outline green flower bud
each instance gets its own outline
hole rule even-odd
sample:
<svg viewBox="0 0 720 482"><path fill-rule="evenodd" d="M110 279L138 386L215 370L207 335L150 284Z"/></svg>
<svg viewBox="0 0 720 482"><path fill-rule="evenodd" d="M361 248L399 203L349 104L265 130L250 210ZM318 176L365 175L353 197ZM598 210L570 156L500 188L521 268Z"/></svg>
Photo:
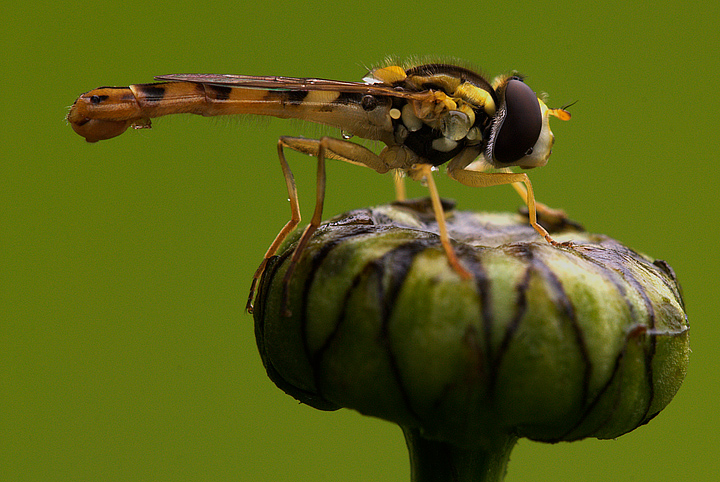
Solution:
<svg viewBox="0 0 720 482"><path fill-rule="evenodd" d="M541 240L521 215L456 212L446 205L449 232L461 262L474 276L465 281L449 266L437 234L437 225L427 202L410 202L354 211L322 224L306 249L287 288L289 316L284 316L284 277L297 237L290 239L265 269L255 306L256 340L268 374L280 388L302 402L325 411L345 407L401 424L409 443L418 437L466 450L512 445L518 436L551 443L588 437L615 438L649 421L669 403L683 381L688 360L688 325L677 280L668 265L637 253L607 237L585 233L571 226L559 226L552 234L557 241L573 241L573 247L555 247Z"/></svg>

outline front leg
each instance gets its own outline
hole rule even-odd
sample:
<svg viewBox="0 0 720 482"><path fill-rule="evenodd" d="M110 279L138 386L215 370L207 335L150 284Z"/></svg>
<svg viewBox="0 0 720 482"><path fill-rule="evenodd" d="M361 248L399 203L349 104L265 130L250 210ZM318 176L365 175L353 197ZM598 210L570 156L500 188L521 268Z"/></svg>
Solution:
<svg viewBox="0 0 720 482"><path fill-rule="evenodd" d="M491 173L469 170L454 166L452 163L448 168L448 173L452 178L465 185L473 187L486 187L505 184L513 184L514 188L519 183L524 186L525 190L516 188L525 201L529 212L529 221L531 225L546 241L554 246L558 246L562 244L557 242L548 233L537 221L536 204L531 182L525 173L502 172Z"/></svg>
<svg viewBox="0 0 720 482"><path fill-rule="evenodd" d="M546 223L551 226L563 226L569 224L578 226L577 224L570 220L564 210L551 208L545 204L535 201L537 215ZM512 186L527 205L528 194L528 190L522 182L513 182ZM511 172L509 169L505 172Z"/></svg>

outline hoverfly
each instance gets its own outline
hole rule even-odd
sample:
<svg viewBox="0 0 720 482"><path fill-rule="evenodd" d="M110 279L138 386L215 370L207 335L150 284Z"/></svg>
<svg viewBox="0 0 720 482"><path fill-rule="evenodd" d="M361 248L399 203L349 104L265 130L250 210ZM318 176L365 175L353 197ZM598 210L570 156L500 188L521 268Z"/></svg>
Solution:
<svg viewBox="0 0 720 482"><path fill-rule="evenodd" d="M100 87L81 95L70 108L67 118L73 129L90 143L118 136L128 128L150 128L151 118L180 113L192 113L206 116L248 114L301 119L342 129L342 138L324 137L317 139L282 136L277 143L278 153L291 205L291 218L272 242L253 278L247 309L251 312L254 288L266 265L284 239L301 221L294 178L284 154L285 147L316 157L318 162L316 203L312 219L301 236L285 278L286 287L305 246L321 221L325 187L325 158L333 159L368 167L380 173L395 171L398 198L404 197L400 176L406 175L427 184L438 225L441 243L451 266L463 278L471 277L456 256L448 235L439 195L432 176L433 168L446 163L449 176L467 186L513 185L528 206L530 224L548 243L558 245L537 221L537 209L556 217L565 215L535 202L532 186L526 174L510 172L510 167L531 168L546 165L554 139L549 126L550 115L566 121L571 115L563 108L551 109L526 85L520 75L503 75L490 82L481 75L465 67L444 63L430 63L416 66L387 65L371 70L360 83L324 79L265 76L182 74L158 76L157 83L131 85L127 87ZM351 136L380 141L386 145L379 154L349 140Z"/></svg>

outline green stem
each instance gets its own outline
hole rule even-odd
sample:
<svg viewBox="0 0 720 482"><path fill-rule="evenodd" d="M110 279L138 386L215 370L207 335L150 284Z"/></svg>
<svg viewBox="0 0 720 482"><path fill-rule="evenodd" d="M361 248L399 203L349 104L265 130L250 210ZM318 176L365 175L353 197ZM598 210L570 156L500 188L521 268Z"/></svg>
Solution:
<svg viewBox="0 0 720 482"><path fill-rule="evenodd" d="M508 436L491 447L484 447L472 449L462 448L449 443L432 440L423 437L417 428L402 427L404 433L410 456L412 482L499 482L504 480L511 452L518 438L513 436Z"/></svg>

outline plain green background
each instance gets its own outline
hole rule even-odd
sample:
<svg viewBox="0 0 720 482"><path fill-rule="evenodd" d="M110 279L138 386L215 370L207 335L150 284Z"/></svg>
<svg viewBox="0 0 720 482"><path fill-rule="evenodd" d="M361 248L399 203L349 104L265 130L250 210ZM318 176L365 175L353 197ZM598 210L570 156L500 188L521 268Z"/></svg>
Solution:
<svg viewBox="0 0 720 482"><path fill-rule="evenodd" d="M720 331L716 325L718 262L718 32L720 15L714 2L474 2L301 2L40 2L32 0L2 6L0 221L0 480L17 481L280 481L408 481L408 460L399 428L346 410L326 414L298 404L267 380L255 347L251 317L243 311L249 280L266 247L290 214L274 145L279 135L327 132L297 122L206 119L196 116L159 119L152 130L129 132L116 139L89 146L62 119L78 94L98 86L150 82L154 75L187 72L306 76L356 80L385 56L437 55L461 58L479 65L491 76L512 69L523 71L534 90L549 92L554 107L577 100L571 122L552 122L557 141L549 166L530 172L538 200L563 209L593 231L606 233L673 265L683 285L691 327L692 358L686 382L670 406L648 425L614 441L587 441L549 446L521 440L512 457L507 481L716 480L720 471L718 397ZM350 209L387 202L393 195L391 179L354 166L330 164L326 217ZM470 210L516 210L521 201L508 186L471 190L443 176L438 176L440 193ZM304 156L290 155L306 216L314 195L314 163ZM413 185L411 196L425 195L422 186Z"/></svg>

